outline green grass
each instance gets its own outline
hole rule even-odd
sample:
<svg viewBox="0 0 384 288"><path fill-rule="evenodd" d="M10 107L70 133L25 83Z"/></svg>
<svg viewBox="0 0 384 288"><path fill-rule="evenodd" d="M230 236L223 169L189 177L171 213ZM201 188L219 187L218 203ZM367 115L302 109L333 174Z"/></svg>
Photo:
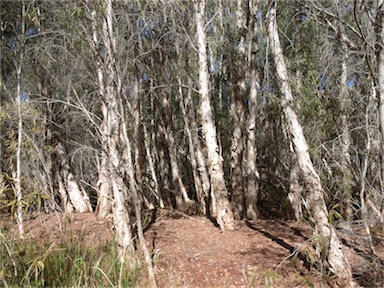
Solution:
<svg viewBox="0 0 384 288"><path fill-rule="evenodd" d="M62 239L52 243L30 239L26 240L7 240L0 230L0 286L9 287L23 287L28 286L39 287L127 287L146 286L146 268L142 265L136 264L134 268L120 262L118 256L117 245L113 241L99 247L89 247L84 243L72 237L69 239ZM134 263L139 263L135 259Z"/></svg>

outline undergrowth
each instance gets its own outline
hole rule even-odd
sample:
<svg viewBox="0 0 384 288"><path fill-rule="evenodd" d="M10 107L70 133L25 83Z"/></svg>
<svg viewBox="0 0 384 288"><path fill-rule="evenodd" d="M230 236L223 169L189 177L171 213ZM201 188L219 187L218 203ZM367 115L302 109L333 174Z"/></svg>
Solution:
<svg viewBox="0 0 384 288"><path fill-rule="evenodd" d="M145 286L146 271L144 266L135 261L136 264L134 268L130 267L126 264L122 264L119 260L116 242L110 242L98 247L91 247L82 241L70 236L68 240L64 238L50 244L48 241L37 241L33 239L17 240L7 240L0 229L0 286L9 287L25 287L27 286L38 287L126 287Z"/></svg>

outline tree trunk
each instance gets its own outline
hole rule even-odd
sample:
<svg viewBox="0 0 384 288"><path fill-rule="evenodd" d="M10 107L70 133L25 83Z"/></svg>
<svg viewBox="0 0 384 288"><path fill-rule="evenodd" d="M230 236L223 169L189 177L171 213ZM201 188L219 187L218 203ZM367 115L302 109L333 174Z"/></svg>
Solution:
<svg viewBox="0 0 384 288"><path fill-rule="evenodd" d="M165 207L164 202L161 195L158 181L157 177L154 163L153 158L151 153L150 140L147 129L145 123L143 126L144 145L145 145L146 156L153 183L154 189L153 193L155 196L159 203L160 208L164 208Z"/></svg>
<svg viewBox="0 0 384 288"><path fill-rule="evenodd" d="M123 143L124 143L123 154L124 160L124 165L123 169L129 180L129 189L132 195L133 202L136 219L137 231L138 237L140 242L138 246L143 250L144 257L146 262L151 287L157 287L154 272L151 255L149 251L144 237L144 233L142 225L142 221L141 210L142 204L139 197L140 187L137 183L135 176L135 170L133 164L131 146L131 142L127 134L127 127L125 119L124 111L124 107L122 106L122 102L120 102L122 132L120 136Z"/></svg>
<svg viewBox="0 0 384 288"><path fill-rule="evenodd" d="M63 198L62 199L64 206L65 211L70 210L70 206L66 202L69 200L76 213L77 212L82 213L87 212L91 212L92 209L88 195L84 192L76 181L74 176L71 170L67 157L67 153L65 148L61 142L57 142L56 149L60 163L59 173L62 183L60 184L68 196ZM62 196L65 192L60 192Z"/></svg>
<svg viewBox="0 0 384 288"><path fill-rule="evenodd" d="M259 0L249 0L250 22L249 26L252 31L250 59L250 77L251 84L249 96L247 131L247 144L246 179L246 189L245 193L246 215L247 219L256 220L257 218L258 184L259 174L256 165L257 156L256 141L256 124L257 102L257 95L259 88L259 77L257 67L257 61L258 43L257 45L258 30L256 21L257 13L259 6Z"/></svg>
<svg viewBox="0 0 384 288"><path fill-rule="evenodd" d="M245 80L246 54L246 41L247 28L246 24L247 20L247 16L245 12L243 0L237 0L237 23L238 43L237 43L235 80L233 84L235 90L232 91L231 96L231 107L230 112L233 123L233 128L231 148L231 185L232 183L231 200L232 208L235 219L241 219L244 215L244 204L245 204L243 183L242 162L245 142L244 136L245 114L245 99L247 91Z"/></svg>
<svg viewBox="0 0 384 288"><path fill-rule="evenodd" d="M102 140L100 156L101 157L100 164L98 168L99 178L97 183L98 191L97 189L98 198L96 210L97 216L101 218L105 218L112 213L112 187L110 181L110 172L108 168L109 164L108 153L108 146L105 140L108 133L107 128L107 109L106 105L102 102L101 109L103 116L103 120L99 128L100 132L102 136ZM94 9L90 14L91 19L92 35L92 41L90 41L90 46L93 50L96 57L97 67L97 72L99 93L101 98L105 100L105 92L104 77L102 67L103 66L101 56L98 52L98 48L97 46L99 42L97 34L96 23L96 12Z"/></svg>
<svg viewBox="0 0 384 288"><path fill-rule="evenodd" d="M267 16L268 26L268 37L270 45L270 49L274 60L279 88L282 95L281 104L284 113L285 119L291 138L294 150L297 156L299 169L302 176L305 189L306 187L309 212L315 227L315 233L319 238L317 245L320 256L329 263L331 271L337 276L341 278L351 280L352 276L351 268L343 252L341 243L337 236L334 227L328 222L328 213L324 198L324 193L319 176L315 170L309 155L307 143L297 116L293 108L293 98L288 80L288 74L282 52L278 32L276 20L276 2L272 0L272 4Z"/></svg>
<svg viewBox="0 0 384 288"><path fill-rule="evenodd" d="M348 58L348 49L347 44L342 40L346 37L344 35L345 31L343 26L340 27L341 51L340 55L341 57L341 80L340 78L341 86L340 96L341 124L341 129L342 133L341 138L341 149L342 154L341 161L342 176L341 187L343 192L343 198L342 213L345 220L351 220L353 211L352 206L352 198L351 183L352 179L351 166L351 159L349 150L351 143L351 138L349 126L349 115L348 111L350 110L351 102L349 98L348 89L348 75L347 64Z"/></svg>
<svg viewBox="0 0 384 288"><path fill-rule="evenodd" d="M110 174L108 168L108 160L107 155L105 151L101 151L100 161L98 169L99 176L97 186L98 190L97 191L98 196L97 203L96 213L98 217L102 219L108 217L112 212L112 202L111 187L109 179L110 179Z"/></svg>
<svg viewBox="0 0 384 288"><path fill-rule="evenodd" d="M16 216L20 238L24 238L23 210L22 198L21 179L21 158L23 121L22 117L21 88L21 80L22 72L21 68L23 60L23 44L20 43L20 50L19 61L16 65L17 82L16 101L17 107L18 129L18 134L16 152L16 172L13 176L15 184L17 205ZM23 38L25 30L24 15L25 6L23 1L22 6L22 12L21 16L23 20L22 21L22 34L21 38Z"/></svg>
<svg viewBox="0 0 384 288"><path fill-rule="evenodd" d="M200 212L206 216L207 211L206 206L206 200L208 196L203 189L203 187L200 176L198 170L197 158L193 141L191 129L190 125L190 121L185 105L184 101L184 97L182 89L180 76L178 78L179 90L179 104L183 114L184 124L184 128L187 134L188 140L189 156L192 168L194 183L195 188L199 206L200 206Z"/></svg>
<svg viewBox="0 0 384 288"><path fill-rule="evenodd" d="M206 37L204 28L205 0L195 0L195 11L196 29L198 53L199 86L201 114L202 120L203 132L208 152L208 164L211 183L211 188L214 192L217 203L217 214L216 219L218 224L222 230L234 230L234 219L230 203L228 199L228 194L224 178L224 174L222 165L223 159L219 152L218 139L217 141L216 127L213 118L212 108L209 96L209 77L207 65Z"/></svg>
<svg viewBox="0 0 384 288"><path fill-rule="evenodd" d="M166 92L163 92L163 97L162 102L164 117L163 116L164 122L165 131L164 136L167 141L170 161L172 176L173 183L175 183L179 188L179 192L175 195L177 207L182 210L193 204L193 201L189 197L185 186L182 180L180 171L176 155L176 150L174 136L172 128L172 120L170 116L171 114L169 100Z"/></svg>
<svg viewBox="0 0 384 288"><path fill-rule="evenodd" d="M291 204L295 217L296 221L299 221L303 219L302 202L303 192L304 194L303 188L301 184L300 177L300 169L297 156L293 147L292 142L290 145L290 152L292 153L291 157L290 170L290 185L289 189L288 198Z"/></svg>
<svg viewBox="0 0 384 288"><path fill-rule="evenodd" d="M217 209L216 200L214 193L210 188L210 184L209 173L207 169L206 161L202 151L201 143L199 139L198 130L198 126L196 120L196 116L193 103L192 94L193 93L191 89L189 89L186 95L185 103L186 107L186 111L189 111L190 122L191 128L191 132L192 142L195 149L196 154L196 158L198 169L199 174L201 179L203 194L210 199L206 199L207 211L211 217L216 217L217 213ZM190 77L188 80L190 88L192 86L192 81Z"/></svg>
<svg viewBox="0 0 384 288"><path fill-rule="evenodd" d="M125 195L128 192L121 171L122 166L121 151L121 147L129 143L122 143L120 138L122 121L121 111L119 111L119 100L118 91L120 91L118 85L120 85L116 69L115 55L116 47L116 41L113 28L113 15L112 0L107 0L105 4L105 16L103 19L103 41L105 48L105 62L103 66L105 89L105 108L103 112L106 126L105 129L101 129L102 134L102 141L106 143L108 160L108 167L110 174L110 180L113 197L113 220L115 228L120 260L122 263L127 259L133 263L134 248L132 235L130 221L126 204L126 199Z"/></svg>

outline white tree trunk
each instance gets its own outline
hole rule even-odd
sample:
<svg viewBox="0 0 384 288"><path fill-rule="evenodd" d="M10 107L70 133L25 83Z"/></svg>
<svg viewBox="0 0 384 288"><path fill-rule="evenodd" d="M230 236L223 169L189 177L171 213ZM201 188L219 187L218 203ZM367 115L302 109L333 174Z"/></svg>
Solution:
<svg viewBox="0 0 384 288"><path fill-rule="evenodd" d="M292 153L291 157L290 170L290 190L288 194L288 198L291 204L296 220L299 221L303 219L302 202L303 192L304 194L303 188L300 182L300 168L298 163L298 159L293 147L292 142L290 145L290 152Z"/></svg>
<svg viewBox="0 0 384 288"><path fill-rule="evenodd" d="M205 0L195 0L195 11L196 29L198 53L199 90L200 96L200 103L203 131L203 132L208 152L208 164L211 183L211 188L215 195L217 203L217 214L216 219L219 225L222 230L234 230L234 219L230 203L228 199L228 194L224 178L224 174L222 164L223 160L220 154L219 149L216 131L216 127L213 120L213 115L209 95L209 77L207 63L206 38L204 27Z"/></svg>
<svg viewBox="0 0 384 288"><path fill-rule="evenodd" d="M97 185L98 191L98 198L96 212L98 217L103 219L109 216L112 212L112 200L110 180L110 174L108 170L108 160L107 155L103 150L101 153L101 157L98 169L99 176Z"/></svg>
<svg viewBox="0 0 384 288"><path fill-rule="evenodd" d="M76 212L82 213L87 212L91 212L92 209L88 195L87 196L76 181L75 177L72 172L69 163L67 159L67 153L62 143L58 142L56 146L56 150L59 158L60 164L60 172L61 178L63 182L62 184L68 196L69 201L70 201L72 206ZM65 210L69 209L69 207L64 207ZM67 205L64 201L64 205Z"/></svg>
<svg viewBox="0 0 384 288"><path fill-rule="evenodd" d="M341 138L342 162L341 160L342 177L342 181L341 186L344 192L343 202L342 209L343 213L343 217L347 220L351 220L353 211L352 206L352 198L351 183L352 179L351 166L351 159L349 150L351 143L351 138L349 126L349 117L348 112L351 108L351 102L349 98L348 88L347 84L348 78L348 72L347 68L348 60L348 49L347 44L342 40L346 37L343 36L345 32L343 27L341 25L340 29L341 49L341 80L340 78L341 86L340 96L341 122L341 129L342 133Z"/></svg>
<svg viewBox="0 0 384 288"><path fill-rule="evenodd" d="M108 133L107 128L107 107L103 102L101 109L103 116L103 120L100 126L100 132L103 136L101 156L100 166L98 168L99 178L97 183L98 191L97 190L98 198L96 210L98 218L105 218L112 213L112 187L110 181L111 176L108 167L108 146L105 140ZM91 19L92 35L92 41L90 41L90 46L93 50L95 55L97 55L96 59L97 65L97 72L99 92L101 98L105 100L105 92L104 77L102 68L103 64L102 61L101 56L98 52L98 45L99 41L97 32L96 21L96 11L92 10L90 14Z"/></svg>
<svg viewBox="0 0 384 288"><path fill-rule="evenodd" d="M99 130L102 134L102 140L106 148L108 166L113 198L113 219L118 247L120 261L124 263L127 258L133 264L134 247L133 242L129 216L126 205L126 199L125 194L128 194L127 188L124 182L123 177L121 172L122 164L121 154L119 150L123 145L129 145L121 142L120 136L121 132L122 118L119 108L119 98L118 93L120 86L119 79L116 73L116 64L115 59L116 43L113 27L113 15L112 0L106 0L105 5L105 17L103 18L102 33L103 43L105 47L105 60L102 67L103 81L99 81L100 87L105 87L103 92L106 105L102 108L105 127Z"/></svg>
<svg viewBox="0 0 384 288"><path fill-rule="evenodd" d="M17 65L17 89L16 102L17 106L18 126L18 138L16 152L16 172L14 175L16 194L17 203L16 218L18 226L19 234L20 238L24 238L23 210L22 198L21 179L21 160L22 138L22 127L23 121L22 117L21 88L21 68L23 57L23 53L24 52L20 51L20 57L19 62ZM24 14L24 3L23 7L22 18ZM24 20L22 26L24 31Z"/></svg>
<svg viewBox="0 0 384 288"><path fill-rule="evenodd" d="M352 280L352 275L351 268L343 252L341 243L337 236L334 227L328 222L328 212L326 207L322 188L319 176L315 170L309 155L307 143L297 116L293 108L293 98L289 84L288 78L288 74L281 48L276 20L276 3L274 0L267 15L268 27L268 36L271 53L274 59L278 83L282 95L281 104L284 113L285 119L291 138L294 150L297 156L298 162L303 179L303 183L307 192L307 200L310 214L315 228L315 232L318 237L318 249L323 257L328 261L331 271L335 273L338 277Z"/></svg>
<svg viewBox="0 0 384 288"><path fill-rule="evenodd" d="M201 143L200 142L198 132L198 126L196 121L196 117L192 97L192 91L193 90L189 89L185 99L186 111L189 111L189 115L190 119L192 142L195 149L196 154L196 158L198 169L197 167L201 180L203 193L204 197L210 197L210 202L208 198L206 204L210 206L207 209L207 213L209 213L211 217L216 217L217 213L217 209L216 200L215 196L213 192L210 188L210 183L209 174L207 170L206 161L202 151ZM191 79L189 77L189 84L191 88L192 86Z"/></svg>

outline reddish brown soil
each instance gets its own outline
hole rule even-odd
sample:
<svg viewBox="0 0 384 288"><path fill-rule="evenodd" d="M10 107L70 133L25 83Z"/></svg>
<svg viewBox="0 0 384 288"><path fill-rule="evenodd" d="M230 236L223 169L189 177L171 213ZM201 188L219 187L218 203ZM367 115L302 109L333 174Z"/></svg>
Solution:
<svg viewBox="0 0 384 288"><path fill-rule="evenodd" d="M177 212L163 212L156 216L153 223L147 227L146 236L148 245L154 253L154 259L157 281L160 287L313 287L344 286L329 278L310 263L310 259L314 254L312 246L312 230L308 225L289 222L266 220L260 220L255 223L241 221L237 222L235 231L222 232L205 217L193 217ZM78 237L87 243L99 245L113 239L113 233L111 220L100 220L90 213L72 215L54 214L35 216L25 222L28 237L53 241L65 233ZM354 230L354 236L339 229L339 237L344 240L344 250L352 266L356 278L362 284L369 286L368 281L383 281L384 253L384 242L383 233L375 238L375 246L378 258L371 255L364 237L358 236L360 232ZM0 221L1 227L6 224Z"/></svg>

